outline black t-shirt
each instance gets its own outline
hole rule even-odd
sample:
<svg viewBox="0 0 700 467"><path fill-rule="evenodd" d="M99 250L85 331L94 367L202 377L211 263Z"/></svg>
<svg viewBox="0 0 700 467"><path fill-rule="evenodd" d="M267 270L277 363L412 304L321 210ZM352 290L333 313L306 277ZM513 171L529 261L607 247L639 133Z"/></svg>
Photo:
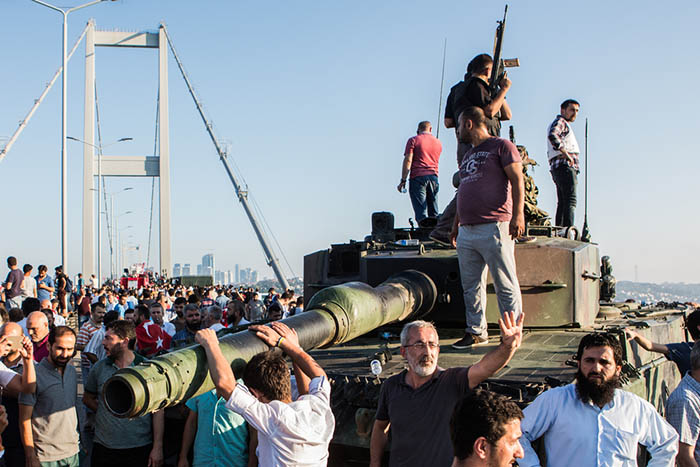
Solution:
<svg viewBox="0 0 700 467"><path fill-rule="evenodd" d="M465 76L465 81L461 81L452 87L448 96L445 109L445 118L451 118L457 126L459 114L466 108L473 106L479 107L483 109L493 101L489 91L487 83L480 78ZM489 132L492 136L500 137L500 130L501 126L499 118L500 112L493 117L487 118L486 125Z"/></svg>
<svg viewBox="0 0 700 467"><path fill-rule="evenodd" d="M449 431L449 423L455 404L463 397L471 393L468 380L468 368L451 368L446 370L438 370L428 382L415 390L405 382L407 370L388 379L382 385L376 417L377 420L390 420L391 445L389 466L411 466L422 467L426 466L449 467L453 460L453 451Z"/></svg>

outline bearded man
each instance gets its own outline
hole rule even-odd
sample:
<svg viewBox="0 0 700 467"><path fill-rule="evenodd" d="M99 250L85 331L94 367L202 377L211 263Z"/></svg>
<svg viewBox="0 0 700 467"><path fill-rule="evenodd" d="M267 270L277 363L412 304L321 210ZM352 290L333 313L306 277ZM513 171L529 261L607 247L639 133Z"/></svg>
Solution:
<svg viewBox="0 0 700 467"><path fill-rule="evenodd" d="M564 465L578 467L610 465L630 467L637 465L637 444L644 445L652 458L647 466L672 466L678 450L678 436L674 430L648 402L629 392L621 390L620 375L623 362L621 345L617 337L606 333L592 333L583 337L579 345L577 356L578 370L575 383L551 389L538 396L524 411L524 418L521 425L523 435L521 441L525 454L524 458L518 462L520 466L540 466L540 461L530 443L543 436L547 462L547 466Z"/></svg>
<svg viewBox="0 0 700 467"><path fill-rule="evenodd" d="M425 321L414 321L405 325L401 333L401 353L408 363L408 369L387 379L382 386L370 444L371 466L376 467L381 465L390 429L391 433L391 445L389 466L451 466L454 457L449 430L449 421L456 403L469 394L482 382L493 375L508 363L521 343L523 313L516 323L513 313L505 313L499 323L501 330L501 343L471 367L442 369L437 366L440 348L438 334L433 324Z"/></svg>

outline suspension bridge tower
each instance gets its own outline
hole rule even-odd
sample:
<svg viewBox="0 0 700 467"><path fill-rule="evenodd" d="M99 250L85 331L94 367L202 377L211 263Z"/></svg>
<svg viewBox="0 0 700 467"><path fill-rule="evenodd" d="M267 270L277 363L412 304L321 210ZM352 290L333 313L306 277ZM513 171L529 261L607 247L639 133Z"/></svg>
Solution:
<svg viewBox="0 0 700 467"><path fill-rule="evenodd" d="M83 196L82 271L85 278L97 272L95 240L96 236L96 212L99 216L100 192L96 197L95 180L99 173L103 177L155 177L159 179L159 219L160 275L169 275L171 264L170 170L169 147L168 72L168 46L164 26L160 26L158 32L136 32L102 31L95 29L95 23L91 20L88 25L86 37L84 121L84 146L83 173ZM95 111L96 107L95 74L95 52L97 47L150 48L158 50L158 155L132 156L95 154L95 149L100 147L95 143ZM98 199L98 210L94 205Z"/></svg>

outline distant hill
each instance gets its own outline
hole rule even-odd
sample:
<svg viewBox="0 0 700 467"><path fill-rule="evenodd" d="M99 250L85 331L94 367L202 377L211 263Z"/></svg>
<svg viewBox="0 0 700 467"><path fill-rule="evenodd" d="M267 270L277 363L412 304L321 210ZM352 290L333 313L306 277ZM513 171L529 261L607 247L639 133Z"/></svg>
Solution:
<svg viewBox="0 0 700 467"><path fill-rule="evenodd" d="M623 301L627 299L633 299L638 302L655 303L660 301L671 302L700 302L700 284L674 283L662 283L660 284L628 281L619 281L616 288L617 293L614 301Z"/></svg>

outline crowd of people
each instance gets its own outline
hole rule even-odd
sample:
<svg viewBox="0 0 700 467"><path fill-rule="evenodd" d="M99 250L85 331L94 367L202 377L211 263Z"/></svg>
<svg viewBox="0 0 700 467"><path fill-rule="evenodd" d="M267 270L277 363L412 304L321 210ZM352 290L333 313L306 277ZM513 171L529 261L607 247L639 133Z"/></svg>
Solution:
<svg viewBox="0 0 700 467"><path fill-rule="evenodd" d="M215 340L224 333L245 328L262 329L253 324L280 320L304 311L304 298L290 289L279 293L272 287L264 294L252 287L188 287L162 281L137 289L124 289L115 281L99 285L94 277L84 281L81 274L71 281L58 266L52 277L44 264L38 267L38 275L32 277L33 266L26 264L20 271L16 257L8 257L7 263L9 271L0 291L0 317L2 328L0 339L0 385L5 391L0 413L3 447L2 461L5 465L102 466L127 464L157 466L170 454L174 465L249 465L251 446L266 445L260 428L251 436L248 422L226 406L227 401L214 391L189 400L186 405L185 421L177 445L164 446L164 415L161 411L131 420L114 417L106 408L101 394L103 385L118 369L134 365L154 356L202 341L203 336ZM329 382L315 386L313 373L305 385L294 385L295 401L310 393L328 403ZM295 334L285 327L281 331L288 341L281 346L290 353ZM74 365L68 364L80 351L80 376ZM83 400L78 400L78 381L83 383ZM263 381L248 388L265 387L269 382ZM276 392L274 388L265 390L268 395ZM297 380L305 381L302 370Z"/></svg>

